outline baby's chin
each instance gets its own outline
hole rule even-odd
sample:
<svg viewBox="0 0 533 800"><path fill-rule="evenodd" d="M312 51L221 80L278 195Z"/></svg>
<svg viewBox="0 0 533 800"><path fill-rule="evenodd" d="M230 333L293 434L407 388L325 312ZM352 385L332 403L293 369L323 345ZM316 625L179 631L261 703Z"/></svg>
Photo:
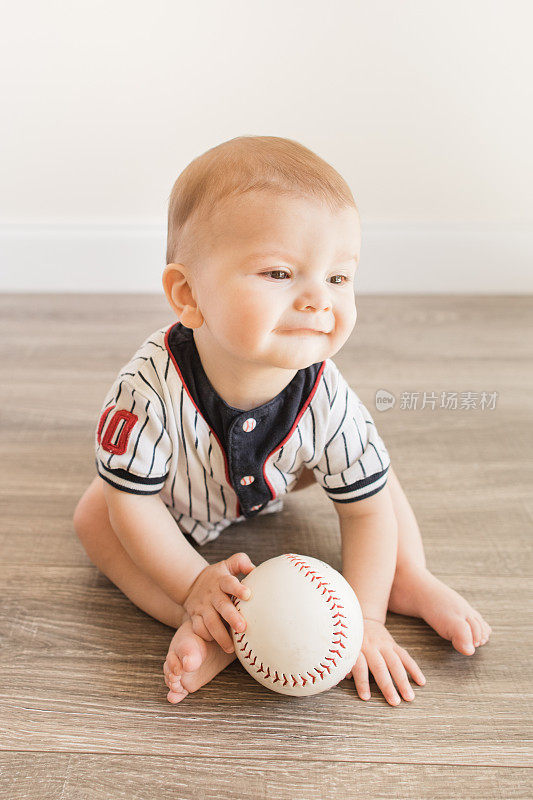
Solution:
<svg viewBox="0 0 533 800"><path fill-rule="evenodd" d="M304 341L295 339L291 343L289 347L278 347L276 352L271 359L272 366L292 370L304 369L314 364L325 360L333 355L330 348L323 347L318 347Z"/></svg>

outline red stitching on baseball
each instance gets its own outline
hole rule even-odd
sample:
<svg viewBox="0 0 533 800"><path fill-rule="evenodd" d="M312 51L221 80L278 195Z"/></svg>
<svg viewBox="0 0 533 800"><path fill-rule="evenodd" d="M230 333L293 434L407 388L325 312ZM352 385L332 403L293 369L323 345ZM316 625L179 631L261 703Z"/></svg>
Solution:
<svg viewBox="0 0 533 800"><path fill-rule="evenodd" d="M336 641L332 644L340 645L343 649L346 649L346 645L341 641L339 640L340 641Z"/></svg>

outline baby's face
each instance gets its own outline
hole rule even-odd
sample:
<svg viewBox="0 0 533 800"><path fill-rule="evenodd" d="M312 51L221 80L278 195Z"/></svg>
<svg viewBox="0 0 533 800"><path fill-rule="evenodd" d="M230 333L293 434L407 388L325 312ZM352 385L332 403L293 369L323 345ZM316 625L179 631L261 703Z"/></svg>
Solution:
<svg viewBox="0 0 533 800"><path fill-rule="evenodd" d="M349 207L334 213L322 202L292 197L279 197L263 192L251 192L239 197L228 199L209 220L205 240L209 243L206 255L192 277L196 299L205 324L214 340L234 357L288 369L300 369L330 357L342 347L353 329L356 319L354 277L360 250L360 226L357 210Z"/></svg>

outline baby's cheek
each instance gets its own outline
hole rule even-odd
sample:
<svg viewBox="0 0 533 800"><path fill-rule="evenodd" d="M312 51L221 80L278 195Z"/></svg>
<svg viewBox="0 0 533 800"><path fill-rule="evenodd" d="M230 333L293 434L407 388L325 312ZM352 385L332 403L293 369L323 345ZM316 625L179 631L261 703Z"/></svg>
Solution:
<svg viewBox="0 0 533 800"><path fill-rule="evenodd" d="M353 307L348 307L341 310L337 316L336 323L336 333L344 342L350 335L355 325L357 317L355 306Z"/></svg>
<svg viewBox="0 0 533 800"><path fill-rule="evenodd" d="M259 321L251 314L239 309L232 313L229 313L224 320L223 327L223 332L226 346L234 352L239 352L248 350L257 342L260 337L259 332L261 328Z"/></svg>
<svg viewBox="0 0 533 800"><path fill-rule="evenodd" d="M273 324L266 304L262 303L255 298L253 301L246 297L236 297L233 306L233 311L231 323L232 333L249 341L257 341L266 330L270 330Z"/></svg>

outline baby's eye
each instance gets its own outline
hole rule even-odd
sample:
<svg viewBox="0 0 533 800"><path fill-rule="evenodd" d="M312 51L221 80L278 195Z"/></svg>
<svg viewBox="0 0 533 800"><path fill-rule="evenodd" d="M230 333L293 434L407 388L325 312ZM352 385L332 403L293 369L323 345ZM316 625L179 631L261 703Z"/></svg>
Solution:
<svg viewBox="0 0 533 800"><path fill-rule="evenodd" d="M271 270L271 271L263 273L261 274L268 275L280 274L283 275L288 275L288 273L282 270Z"/></svg>
<svg viewBox="0 0 533 800"><path fill-rule="evenodd" d="M335 285L342 285L345 283L349 282L349 278L347 276L340 274L339 275L331 276L334 278L342 278L345 280L343 281L338 281L340 282L335 281Z"/></svg>
<svg viewBox="0 0 533 800"><path fill-rule="evenodd" d="M342 281L333 280L334 285L342 285L350 280L346 275L339 274L331 277L335 279L340 278L345 279ZM283 270L272 270L261 274L272 276L276 274L291 277L288 273Z"/></svg>

